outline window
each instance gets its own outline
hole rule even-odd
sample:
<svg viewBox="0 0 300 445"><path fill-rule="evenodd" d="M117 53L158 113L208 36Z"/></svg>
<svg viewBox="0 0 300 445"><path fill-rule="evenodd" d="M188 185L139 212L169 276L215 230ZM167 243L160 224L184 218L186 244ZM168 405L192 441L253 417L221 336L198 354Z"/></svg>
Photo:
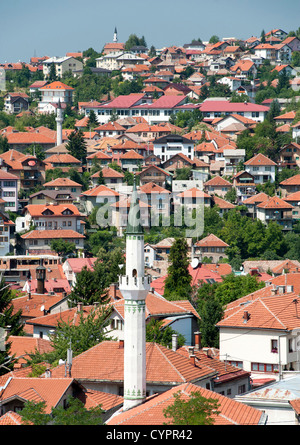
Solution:
<svg viewBox="0 0 300 445"><path fill-rule="evenodd" d="M246 392L246 386L244 383L243 385L239 385L238 388L238 394L241 394Z"/></svg>
<svg viewBox="0 0 300 445"><path fill-rule="evenodd" d="M278 364L271 364L255 363L251 363L251 369L252 371L269 372L273 372L278 371Z"/></svg>
<svg viewBox="0 0 300 445"><path fill-rule="evenodd" d="M275 340L271 340L271 352L274 353L278 353L278 341L276 338Z"/></svg>

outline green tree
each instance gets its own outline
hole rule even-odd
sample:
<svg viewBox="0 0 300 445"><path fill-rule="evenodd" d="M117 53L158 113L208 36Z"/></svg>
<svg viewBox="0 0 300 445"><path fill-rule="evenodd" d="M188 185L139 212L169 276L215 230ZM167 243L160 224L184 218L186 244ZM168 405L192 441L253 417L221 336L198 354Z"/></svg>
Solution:
<svg viewBox="0 0 300 445"><path fill-rule="evenodd" d="M172 345L172 335L175 334L177 335L178 345L179 347L185 345L185 339L183 335L179 334L175 331L169 326L163 327L163 321L152 318L148 324L147 322L146 329L146 342L154 342L162 345L171 349Z"/></svg>
<svg viewBox="0 0 300 445"><path fill-rule="evenodd" d="M219 348L219 330L215 325L222 319L223 313L223 309L221 301L214 295L209 295L214 291L214 287L209 284L205 284L203 289L201 285L201 292L207 291L208 293L205 299L200 302L198 311L200 318L199 328L201 332L202 340L202 346L213 347Z"/></svg>
<svg viewBox="0 0 300 445"><path fill-rule="evenodd" d="M57 80L56 69L54 62L53 64L52 62L49 69L48 79L51 83L52 82Z"/></svg>
<svg viewBox="0 0 300 445"><path fill-rule="evenodd" d="M87 150L87 146L85 141L84 139L83 132L80 130L76 130L78 131L74 131L69 135L67 145L66 143L66 148L70 154L80 161L84 164L86 163Z"/></svg>
<svg viewBox="0 0 300 445"><path fill-rule="evenodd" d="M260 39L261 43L265 43L266 41L265 37L265 33L264 28L261 33Z"/></svg>
<svg viewBox="0 0 300 445"><path fill-rule="evenodd" d="M91 110L89 114L89 116L88 123L89 127L93 128L99 125L96 115L94 111L95 110Z"/></svg>
<svg viewBox="0 0 300 445"><path fill-rule="evenodd" d="M212 44L218 43L220 40L220 38L216 35L212 35L209 40L209 43Z"/></svg>
<svg viewBox="0 0 300 445"><path fill-rule="evenodd" d="M128 39L125 43L125 49L126 51L130 51L132 47L137 46L147 46L144 36L143 35L140 39L136 34L130 34L129 38Z"/></svg>
<svg viewBox="0 0 300 445"><path fill-rule="evenodd" d="M7 137L5 136L0 135L0 152L1 154L10 150L10 145L9 145Z"/></svg>
<svg viewBox="0 0 300 445"><path fill-rule="evenodd" d="M23 326L21 319L22 311L20 310L14 313L13 300L13 295L9 284L6 283L2 275L1 274L0 285L0 335L4 334L4 332L9 325L10 327L6 341L5 350L0 352L0 375L5 374L8 370L12 370L13 366L13 358L10 353L11 343L8 338L12 335L15 336L24 335Z"/></svg>
<svg viewBox="0 0 300 445"><path fill-rule="evenodd" d="M52 239L50 243L50 246L51 250L55 251L58 255L65 257L71 254L75 254L76 256L76 248L75 243L67 241L63 239Z"/></svg>
<svg viewBox="0 0 300 445"><path fill-rule="evenodd" d="M202 396L200 390L191 393L189 397L184 396L181 392L174 394L174 403L165 408L163 411L165 417L170 420L165 424L180 425L214 425L214 417L219 414L218 407L219 409L219 404L217 400L210 398L206 398Z"/></svg>
<svg viewBox="0 0 300 445"><path fill-rule="evenodd" d="M72 301L72 306L76 305L79 301L86 305L90 305L96 302L102 303L106 301L105 288L100 287L96 279L96 274L93 270L89 270L86 266L76 275L76 282L72 289L70 296L70 300Z"/></svg>
<svg viewBox="0 0 300 445"><path fill-rule="evenodd" d="M169 256L169 260L170 264L168 268L168 272L167 277L165 281L164 293L164 297L169 300L188 299L191 297L192 290L191 283L192 278L189 272L188 268L189 264L188 253L188 247L187 242L185 238L179 238L174 241L171 247Z"/></svg>
<svg viewBox="0 0 300 445"><path fill-rule="evenodd" d="M58 406L51 409L51 414L46 414L46 402L40 402L26 401L23 408L20 412L22 419L22 424L27 425L99 425L103 424L103 413L101 405L94 407L89 410L85 407L82 401L77 398L69 396L67 400L67 407Z"/></svg>

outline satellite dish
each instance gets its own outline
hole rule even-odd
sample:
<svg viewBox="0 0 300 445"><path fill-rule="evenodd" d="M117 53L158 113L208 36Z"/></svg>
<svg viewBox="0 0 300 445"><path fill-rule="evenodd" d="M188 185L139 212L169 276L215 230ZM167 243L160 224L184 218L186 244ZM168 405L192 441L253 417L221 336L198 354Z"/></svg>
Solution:
<svg viewBox="0 0 300 445"><path fill-rule="evenodd" d="M196 258L194 258L191 263L191 265L193 269L197 268L198 264L199 264L199 260Z"/></svg>
<svg viewBox="0 0 300 445"><path fill-rule="evenodd" d="M40 309L42 312L45 310L45 306L43 304Z"/></svg>

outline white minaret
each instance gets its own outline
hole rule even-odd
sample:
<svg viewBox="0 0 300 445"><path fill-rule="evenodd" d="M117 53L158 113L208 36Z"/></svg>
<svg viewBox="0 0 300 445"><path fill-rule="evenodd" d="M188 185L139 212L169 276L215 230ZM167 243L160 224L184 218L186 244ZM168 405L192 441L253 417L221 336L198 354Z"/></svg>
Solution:
<svg viewBox="0 0 300 445"><path fill-rule="evenodd" d="M57 135L56 142L57 146L62 144L62 132L63 114L63 110L62 110L60 101L59 99L58 103L56 121L57 125L56 130Z"/></svg>
<svg viewBox="0 0 300 445"><path fill-rule="evenodd" d="M114 36L113 37L113 41L114 43L118 42L117 31L116 27L115 26Z"/></svg>
<svg viewBox="0 0 300 445"><path fill-rule="evenodd" d="M144 270L144 238L143 229L140 220L140 212L139 201L135 181L133 188L126 232L126 275L121 277L119 287L125 301L124 318L124 404L123 409L127 410L143 402L146 396L146 350L145 327L145 300L150 288L150 277L145 277Z"/></svg>

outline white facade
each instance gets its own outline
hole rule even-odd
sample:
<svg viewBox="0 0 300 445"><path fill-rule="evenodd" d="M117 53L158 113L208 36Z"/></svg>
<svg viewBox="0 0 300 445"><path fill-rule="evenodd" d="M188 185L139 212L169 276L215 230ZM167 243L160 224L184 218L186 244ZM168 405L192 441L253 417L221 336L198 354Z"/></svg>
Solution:
<svg viewBox="0 0 300 445"><path fill-rule="evenodd" d="M9 210L13 212L18 212L18 177L3 170L3 175L0 169L0 188L1 192L0 197L5 201L4 208L5 212Z"/></svg>
<svg viewBox="0 0 300 445"><path fill-rule="evenodd" d="M64 73L69 71L73 72L75 71L82 70L83 68L83 63L77 59L73 57L69 57L65 56L67 57L52 57L48 59L43 62L43 72L45 79L50 73L50 68L53 63L55 66L56 76L60 78L61 78Z"/></svg>
<svg viewBox="0 0 300 445"><path fill-rule="evenodd" d="M275 165L245 165L245 170L249 173L254 176L254 182L257 184L265 183L265 182L269 181L272 183L276 182L275 181L276 167Z"/></svg>
<svg viewBox="0 0 300 445"><path fill-rule="evenodd" d="M164 136L158 139L153 142L153 151L154 155L159 157L163 163L179 153L183 154L193 161L194 157L194 145L192 141L179 135L172 135Z"/></svg>

